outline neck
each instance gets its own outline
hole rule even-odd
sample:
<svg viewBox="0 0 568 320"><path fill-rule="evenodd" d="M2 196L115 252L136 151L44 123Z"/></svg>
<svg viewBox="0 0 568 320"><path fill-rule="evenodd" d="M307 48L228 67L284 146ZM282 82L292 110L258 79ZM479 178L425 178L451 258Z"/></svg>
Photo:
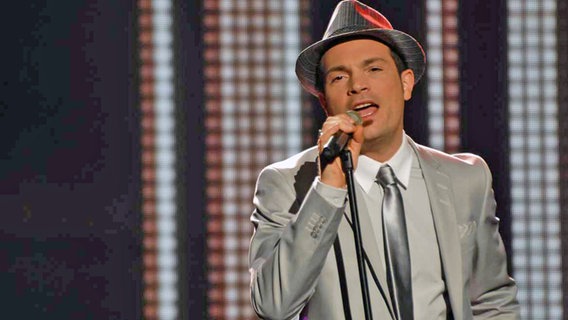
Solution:
<svg viewBox="0 0 568 320"><path fill-rule="evenodd" d="M362 147L361 154L368 156L370 158L382 163L386 162L392 158L396 153L399 149L403 141L402 134L399 134L394 137L390 139L388 138L378 139L371 141L366 141Z"/></svg>

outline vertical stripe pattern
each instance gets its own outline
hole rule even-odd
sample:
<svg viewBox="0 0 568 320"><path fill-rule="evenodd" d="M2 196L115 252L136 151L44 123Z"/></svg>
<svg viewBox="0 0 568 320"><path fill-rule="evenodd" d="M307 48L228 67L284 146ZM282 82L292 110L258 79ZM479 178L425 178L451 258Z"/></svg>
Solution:
<svg viewBox="0 0 568 320"><path fill-rule="evenodd" d="M458 0L430 0L426 2L427 42L427 57L428 65L427 70L429 99L428 103L429 117L428 121L430 134L429 139L431 147L451 153L457 152L460 147L459 91L458 38L458 20L457 16Z"/></svg>
<svg viewBox="0 0 568 320"><path fill-rule="evenodd" d="M178 317L177 262L176 250L177 246L175 221L176 213L176 202L175 142L174 95L172 42L173 44L171 5L170 0L139 0L138 5L140 34L139 38L140 78L140 102L141 112L142 180L143 248L144 318L149 319L174 319Z"/></svg>
<svg viewBox="0 0 568 320"><path fill-rule="evenodd" d="M294 72L294 64L301 45L301 13L309 8L304 0L269 1L261 0L215 0L204 2L205 82L207 188L208 243L209 317L220 319L253 319L254 315L250 304L248 260L248 248L252 232L252 225L249 219L253 209L251 201L257 176L261 169L268 164L282 159L301 150L303 141L302 92Z"/></svg>
<svg viewBox="0 0 568 320"><path fill-rule="evenodd" d="M509 0L508 5L509 119L511 153L510 154L512 208L513 258L514 271L519 287L519 298L523 318L532 319L562 319L562 307L560 239L558 161L558 126L556 32L556 0Z"/></svg>

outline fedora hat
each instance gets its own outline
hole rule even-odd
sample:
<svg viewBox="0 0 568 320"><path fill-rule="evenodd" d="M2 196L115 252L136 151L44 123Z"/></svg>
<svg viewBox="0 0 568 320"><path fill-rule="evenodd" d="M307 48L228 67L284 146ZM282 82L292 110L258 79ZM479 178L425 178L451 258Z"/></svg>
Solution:
<svg viewBox="0 0 568 320"><path fill-rule="evenodd" d="M316 86L317 73L321 58L326 51L336 44L356 38L371 38L383 43L398 54L407 66L414 72L415 82L419 81L425 70L425 54L420 44L411 36L401 31L394 29L386 17L374 9L358 1L352 0L345 0L338 3L336 7L325 32L321 40L305 48L299 55L296 62L295 72L304 89L316 96L320 93Z"/></svg>

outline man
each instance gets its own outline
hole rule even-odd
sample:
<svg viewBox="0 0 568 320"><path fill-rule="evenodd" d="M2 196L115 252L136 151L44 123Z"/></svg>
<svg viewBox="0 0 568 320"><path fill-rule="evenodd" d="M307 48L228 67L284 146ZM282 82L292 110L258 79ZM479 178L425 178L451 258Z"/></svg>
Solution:
<svg viewBox="0 0 568 320"><path fill-rule="evenodd" d="M354 161L357 202L372 315L374 319L517 319L519 315L515 282L507 274L505 251L499 234L490 172L484 160L472 154L449 155L414 143L403 131L404 103L411 98L413 87L425 70L425 58L422 48L411 36L393 29L387 19L375 10L359 2L350 0L339 2L323 38L300 53L296 66L296 72L303 87L319 99L328 116L322 127L318 145L284 161L268 166L259 175L254 201L256 207L251 219L256 229L250 247L251 293L253 306L259 317L269 319L365 319L345 177L339 157L319 170L319 155L325 142L339 131L353 135L347 146ZM382 182L383 172L388 172L395 191ZM389 220L402 218L394 235ZM348 112L357 112L363 124L358 125L357 117L349 116Z"/></svg>

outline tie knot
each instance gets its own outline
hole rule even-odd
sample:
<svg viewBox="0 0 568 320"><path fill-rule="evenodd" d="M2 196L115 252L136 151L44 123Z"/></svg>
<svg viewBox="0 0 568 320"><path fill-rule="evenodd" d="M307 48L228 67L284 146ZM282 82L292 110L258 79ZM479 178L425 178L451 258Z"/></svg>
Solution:
<svg viewBox="0 0 568 320"><path fill-rule="evenodd" d="M392 168L388 165L383 165L379 170L376 181L384 188L390 185L396 184L396 177Z"/></svg>

